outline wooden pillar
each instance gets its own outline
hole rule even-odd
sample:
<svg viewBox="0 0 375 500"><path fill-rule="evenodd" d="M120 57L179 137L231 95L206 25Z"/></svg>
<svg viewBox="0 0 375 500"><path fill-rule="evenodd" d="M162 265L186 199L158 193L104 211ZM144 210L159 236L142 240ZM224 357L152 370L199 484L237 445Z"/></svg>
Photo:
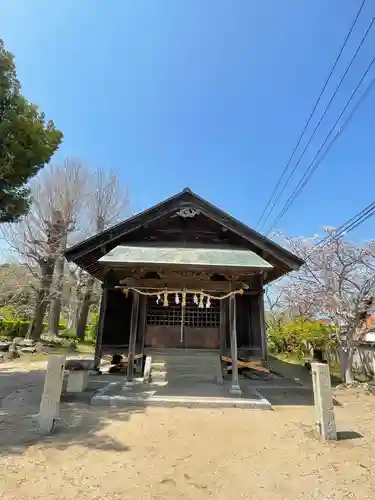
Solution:
<svg viewBox="0 0 375 500"><path fill-rule="evenodd" d="M268 355L267 340L265 323L264 300L264 291L262 290L258 297L259 319L260 319L259 324L260 326L261 344L263 358L267 363Z"/></svg>
<svg viewBox="0 0 375 500"><path fill-rule="evenodd" d="M143 295L139 298L139 330L138 328L139 334L139 341L140 351L143 352L144 350L144 344L146 327L147 313L147 296Z"/></svg>
<svg viewBox="0 0 375 500"><path fill-rule="evenodd" d="M242 392L239 384L238 367L237 337L236 320L236 298L235 294L230 296L229 302L231 338L231 347L232 369L232 384L230 389L230 393L234 395L241 395Z"/></svg>
<svg viewBox="0 0 375 500"><path fill-rule="evenodd" d="M180 333L180 343L182 347L185 347L185 337L184 333L185 329L185 306L181 304L181 314Z"/></svg>
<svg viewBox="0 0 375 500"><path fill-rule="evenodd" d="M147 317L147 296L144 295L140 295L139 302L139 322L137 339L136 346L136 354L144 354L144 347L146 327ZM145 359L141 358L136 361L136 372L142 375L144 368L144 360Z"/></svg>
<svg viewBox="0 0 375 500"><path fill-rule="evenodd" d="M227 317L226 319L227 313L227 309L226 307L227 303L225 300L221 300L220 303L220 355L225 355L227 350L226 345L226 335Z"/></svg>
<svg viewBox="0 0 375 500"><path fill-rule="evenodd" d="M101 350L103 335L104 325L108 299L108 288L107 284L105 280L102 286L102 295L100 304L99 321L96 338L95 349L94 364L95 370L99 370L100 366L101 356Z"/></svg>
<svg viewBox="0 0 375 500"><path fill-rule="evenodd" d="M128 354L128 358L127 381L127 385L132 385L134 364L134 359L136 343L136 339L138 324L139 300L139 293L134 291L132 292L133 296L132 307L130 328L130 332Z"/></svg>

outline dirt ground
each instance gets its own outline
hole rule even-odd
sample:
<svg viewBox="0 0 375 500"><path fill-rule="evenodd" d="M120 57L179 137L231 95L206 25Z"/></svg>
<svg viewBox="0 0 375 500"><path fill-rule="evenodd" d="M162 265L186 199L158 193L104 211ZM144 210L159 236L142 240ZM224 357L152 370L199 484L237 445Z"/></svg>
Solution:
<svg viewBox="0 0 375 500"><path fill-rule="evenodd" d="M266 395L274 403L274 411L229 409L217 410L178 408L147 408L111 409L75 403L62 403L60 426L52 437L42 438L37 434L36 418L43 382L43 362L25 366L16 363L0 366L0 499L49 499L90 500L204 499L233 500L242 498L258 500L337 499L358 499L375 498L375 397L360 390L336 390L337 405L335 409L338 429L342 439L338 442L322 443L313 436L314 413L309 390L270 392Z"/></svg>

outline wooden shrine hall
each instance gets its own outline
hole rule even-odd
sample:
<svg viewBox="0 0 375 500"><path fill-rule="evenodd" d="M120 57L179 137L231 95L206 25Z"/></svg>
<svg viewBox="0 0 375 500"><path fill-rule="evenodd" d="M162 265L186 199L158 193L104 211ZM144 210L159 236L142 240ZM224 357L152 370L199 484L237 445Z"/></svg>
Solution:
<svg viewBox="0 0 375 500"><path fill-rule="evenodd" d="M238 384L238 357L248 360L267 361L267 347L264 318L263 286L289 272L299 269L304 261L198 196L187 188L174 196L66 250L66 258L102 282L102 296L95 352L95 366L99 367L102 356L106 354L124 354L128 359L127 379L131 382L134 370L134 360L157 349L189 351L198 349L216 352L218 357L229 356L232 362L232 384L234 393Z"/></svg>

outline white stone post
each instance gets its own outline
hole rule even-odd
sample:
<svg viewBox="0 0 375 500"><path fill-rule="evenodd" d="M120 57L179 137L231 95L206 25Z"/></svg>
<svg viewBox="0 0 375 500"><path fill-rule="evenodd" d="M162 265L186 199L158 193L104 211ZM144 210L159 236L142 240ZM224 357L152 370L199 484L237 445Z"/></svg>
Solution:
<svg viewBox="0 0 375 500"><path fill-rule="evenodd" d="M59 355L53 355L49 357L45 378L44 387L40 405L39 418L39 431L44 434L47 434L53 431L59 415L59 409L65 366L65 356Z"/></svg>
<svg viewBox="0 0 375 500"><path fill-rule="evenodd" d="M316 424L321 438L325 440L337 440L337 436L333 405L333 401L330 377L329 365L322 363L312 363L312 373L315 409L316 415Z"/></svg>

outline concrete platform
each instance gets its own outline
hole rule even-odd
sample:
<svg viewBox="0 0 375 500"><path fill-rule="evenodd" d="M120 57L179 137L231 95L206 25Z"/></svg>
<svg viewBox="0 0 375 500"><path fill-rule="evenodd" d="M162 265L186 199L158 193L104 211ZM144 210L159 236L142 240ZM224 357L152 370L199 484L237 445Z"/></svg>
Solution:
<svg viewBox="0 0 375 500"><path fill-rule="evenodd" d="M136 383L131 387L124 386L124 382L112 381L95 393L91 399L91 404L94 405L124 407L131 405L136 406L159 406L176 407L203 408L218 408L229 407L247 409L271 409L271 403L253 388L243 387L243 392L241 396L234 396L229 393L229 384L220 385L205 382L177 383L162 385Z"/></svg>

